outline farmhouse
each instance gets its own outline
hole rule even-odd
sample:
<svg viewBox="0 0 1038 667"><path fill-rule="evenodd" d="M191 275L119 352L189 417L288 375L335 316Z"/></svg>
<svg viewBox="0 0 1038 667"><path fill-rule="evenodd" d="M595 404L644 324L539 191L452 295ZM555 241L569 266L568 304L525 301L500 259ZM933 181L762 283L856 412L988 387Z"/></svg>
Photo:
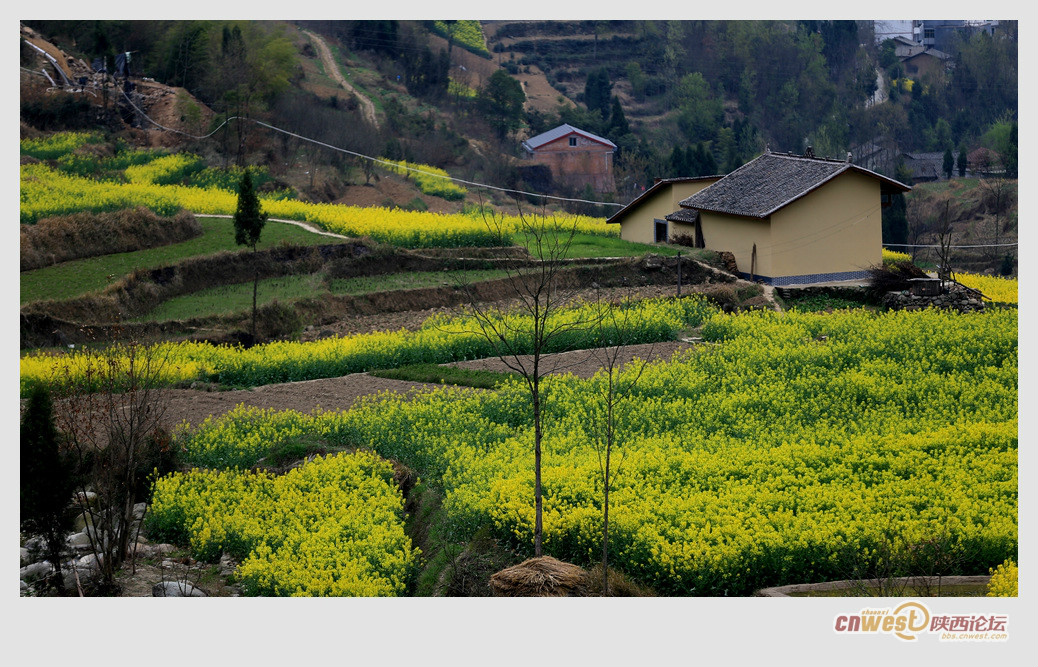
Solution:
<svg viewBox="0 0 1038 667"><path fill-rule="evenodd" d="M848 162L814 157L810 151L804 156L768 152L679 202L680 209L652 220L653 229L666 228L668 239L687 234L697 247L732 252L741 276L780 286L866 278L868 268L881 263L881 211L894 193L911 191L909 186ZM607 221L621 223L621 238L644 240L646 217L624 212L638 203L637 199Z"/></svg>
<svg viewBox="0 0 1038 667"><path fill-rule="evenodd" d="M566 123L553 129L523 141L522 145L526 159L532 164L548 165L555 182L574 188L581 189L589 185L596 192L615 192L612 160L616 145L607 139L579 129Z"/></svg>
<svg viewBox="0 0 1038 667"><path fill-rule="evenodd" d="M951 65L952 56L936 49L919 46L907 52L904 57L899 57L905 71L906 75L914 79L926 75L935 76L945 71Z"/></svg>

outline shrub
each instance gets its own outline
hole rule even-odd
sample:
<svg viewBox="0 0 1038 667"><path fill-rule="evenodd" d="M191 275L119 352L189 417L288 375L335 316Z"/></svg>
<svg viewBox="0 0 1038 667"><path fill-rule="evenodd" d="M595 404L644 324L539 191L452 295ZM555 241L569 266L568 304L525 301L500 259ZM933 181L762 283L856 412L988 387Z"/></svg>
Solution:
<svg viewBox="0 0 1038 667"><path fill-rule="evenodd" d="M869 276L869 286L866 291L871 299L880 300L887 292L907 290L911 286L910 280L914 278L924 278L928 277L925 271L911 263L912 262L900 262L886 263L868 269Z"/></svg>
<svg viewBox="0 0 1038 667"><path fill-rule="evenodd" d="M65 546L65 536L71 531L73 519L68 506L75 487L72 460L63 449L60 436L55 426L51 395L48 389L36 385L30 392L21 425L20 450L20 525L22 530L43 538L45 556L57 568L56 585L62 590L61 564Z"/></svg>
<svg viewBox="0 0 1038 667"><path fill-rule="evenodd" d="M97 122L91 102L87 96L58 92L53 94L49 93L35 94L36 93L23 94L20 107L20 117L22 121L36 128L47 130L62 129L83 129L96 126Z"/></svg>
<svg viewBox="0 0 1038 667"><path fill-rule="evenodd" d="M275 338L289 336L299 331L302 327L302 321L299 315L291 305L282 304L275 299L269 303L259 307L256 314L256 335L263 338Z"/></svg>

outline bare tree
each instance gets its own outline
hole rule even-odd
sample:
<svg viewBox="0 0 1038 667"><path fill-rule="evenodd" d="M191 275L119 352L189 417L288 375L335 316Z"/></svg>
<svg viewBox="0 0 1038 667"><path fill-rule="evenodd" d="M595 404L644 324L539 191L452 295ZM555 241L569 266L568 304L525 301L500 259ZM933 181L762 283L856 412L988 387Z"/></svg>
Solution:
<svg viewBox="0 0 1038 667"><path fill-rule="evenodd" d="M514 312L519 318L504 317L500 311L483 305L471 286L462 286L467 292L467 311L475 323L479 333L492 347L496 355L504 365L521 376L529 392L534 433L534 505L535 509L534 548L535 556L542 556L542 450L547 379L562 368L558 361L546 361L546 354L560 349L561 338L590 325L589 317L561 318L556 316L573 299L560 291L560 275L576 233L575 227L544 216L529 217L519 209L519 222L514 237L529 249L533 259L528 265L509 267L507 279L517 304ZM501 217L481 206L487 226L501 238L508 238Z"/></svg>
<svg viewBox="0 0 1038 667"><path fill-rule="evenodd" d="M952 227L950 211L950 201L946 201L941 212L932 226L933 239L937 244L938 266L938 277L941 281L941 290L945 289L945 285L951 278L951 249L954 231Z"/></svg>
<svg viewBox="0 0 1038 667"><path fill-rule="evenodd" d="M598 331L598 337L605 345L591 350L591 354L601 365L601 379L604 383L599 401L593 405L593 441L598 457L603 486L602 558L602 578L603 596L609 596L608 566L610 494L615 477L620 473L624 458L622 450L617 465L613 468L613 454L622 443L622 433L621 422L625 408L652 355L652 347L644 359L635 360L621 373L621 367L626 347L634 342L630 320L633 300L629 291L620 302L607 301L600 295L596 302L597 314L594 324Z"/></svg>
<svg viewBox="0 0 1038 667"><path fill-rule="evenodd" d="M987 207L994 215L994 221L985 225L990 231L985 240L989 241L994 245L985 249L988 260L994 260L1002 251L999 247L1005 232L1009 231L1008 219L1003 220L1003 216L1010 202L1012 195L1012 184L1003 171L982 180L981 185Z"/></svg>
<svg viewBox="0 0 1038 667"><path fill-rule="evenodd" d="M84 352L88 357L83 375L74 376L66 369L64 378L59 378L64 396L56 405L56 423L68 440L81 473L76 501L79 509L89 521L87 533L102 587L111 590L117 570L131 556L143 516L134 506L147 496L150 475L157 468L164 468L173 451L163 424L167 402L156 389L167 366L167 359L161 348L132 342L110 346L98 352Z"/></svg>

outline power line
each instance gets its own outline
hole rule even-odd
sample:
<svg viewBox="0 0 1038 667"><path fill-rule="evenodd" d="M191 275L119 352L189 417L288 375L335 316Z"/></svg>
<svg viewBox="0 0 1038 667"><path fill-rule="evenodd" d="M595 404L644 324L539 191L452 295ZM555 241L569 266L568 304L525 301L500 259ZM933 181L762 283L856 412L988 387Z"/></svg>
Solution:
<svg viewBox="0 0 1038 667"><path fill-rule="evenodd" d="M1006 243L979 245L960 245L944 246L954 249L989 248L994 247L1013 247L1018 246L1018 242L1013 242L1011 243ZM898 247L923 248L939 248L943 246L935 244L898 244L884 243L883 246Z"/></svg>
<svg viewBox="0 0 1038 667"><path fill-rule="evenodd" d="M514 195L525 195L561 201L621 207L625 205L614 202L605 202L574 198L568 198L506 188L462 179L436 173L370 156L333 145L280 128L252 118L233 116L227 118L211 132L202 136L195 135L162 125L150 117L132 101L121 88L119 91L129 104L144 118L162 130L173 132L198 140L208 139L232 120L250 122L277 132L336 151L385 165L394 169L403 169L428 176L447 180L475 187L498 191Z"/></svg>

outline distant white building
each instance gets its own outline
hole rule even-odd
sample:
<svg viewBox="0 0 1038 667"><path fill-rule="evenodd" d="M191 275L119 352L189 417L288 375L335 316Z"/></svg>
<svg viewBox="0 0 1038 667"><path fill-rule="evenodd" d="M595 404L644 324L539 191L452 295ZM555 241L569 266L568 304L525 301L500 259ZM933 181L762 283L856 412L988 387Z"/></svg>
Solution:
<svg viewBox="0 0 1038 667"><path fill-rule="evenodd" d="M874 23L874 41L878 44L887 39L893 39L900 37L914 41L919 41L914 31L916 22L912 20L877 20L872 22Z"/></svg>

